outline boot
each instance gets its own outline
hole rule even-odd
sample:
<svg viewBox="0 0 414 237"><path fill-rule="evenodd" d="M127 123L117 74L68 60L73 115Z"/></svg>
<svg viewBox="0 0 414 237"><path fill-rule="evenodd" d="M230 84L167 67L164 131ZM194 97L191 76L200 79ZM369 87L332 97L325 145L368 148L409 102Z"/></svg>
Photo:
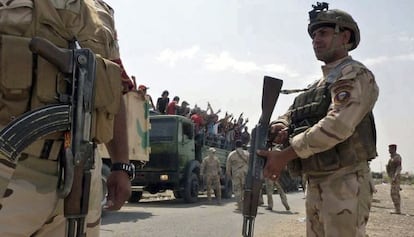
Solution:
<svg viewBox="0 0 414 237"><path fill-rule="evenodd" d="M289 212L290 208L288 204L287 204L283 204L287 212L288 210Z"/></svg>
<svg viewBox="0 0 414 237"><path fill-rule="evenodd" d="M395 211L392 211L391 214L401 214L400 205L401 204L397 204L393 205L395 206Z"/></svg>

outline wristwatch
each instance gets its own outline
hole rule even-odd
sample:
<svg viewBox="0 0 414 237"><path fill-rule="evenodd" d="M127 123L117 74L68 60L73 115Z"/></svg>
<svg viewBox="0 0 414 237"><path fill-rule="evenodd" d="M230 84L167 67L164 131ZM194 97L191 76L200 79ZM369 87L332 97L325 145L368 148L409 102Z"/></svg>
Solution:
<svg viewBox="0 0 414 237"><path fill-rule="evenodd" d="M135 176L135 165L134 167L133 163L113 163L111 167L111 171L123 171L127 173L131 181L132 180L133 180Z"/></svg>

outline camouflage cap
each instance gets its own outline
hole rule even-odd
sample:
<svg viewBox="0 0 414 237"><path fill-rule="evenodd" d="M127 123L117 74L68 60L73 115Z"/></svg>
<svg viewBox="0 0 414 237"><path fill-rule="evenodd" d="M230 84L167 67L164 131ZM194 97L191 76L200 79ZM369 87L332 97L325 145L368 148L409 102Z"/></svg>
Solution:
<svg viewBox="0 0 414 237"><path fill-rule="evenodd" d="M216 149L212 147L211 147L207 150L211 153L215 153L216 151Z"/></svg>

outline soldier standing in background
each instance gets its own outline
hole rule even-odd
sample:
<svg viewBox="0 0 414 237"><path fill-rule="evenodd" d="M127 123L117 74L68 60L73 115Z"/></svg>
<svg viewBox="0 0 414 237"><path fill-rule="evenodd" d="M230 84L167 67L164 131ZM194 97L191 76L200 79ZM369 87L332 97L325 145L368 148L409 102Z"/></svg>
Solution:
<svg viewBox="0 0 414 237"><path fill-rule="evenodd" d="M209 202L211 202L211 192L214 188L217 201L217 204L221 204L221 189L220 178L221 172L220 163L218 159L215 155L216 149L211 147L208 151L208 156L203 159L200 170L200 174L202 179L205 180L207 189L207 197Z"/></svg>
<svg viewBox="0 0 414 237"><path fill-rule="evenodd" d="M257 153L267 158L264 170L264 176L274 180L278 179L283 169L289 164L291 173L302 174L307 174L308 180L306 199L306 233L307 237L324 236L344 236L365 237L365 231L369 215L373 192L371 185L371 174L368 162L377 156L376 147L376 130L372 111L378 97L379 91L373 73L361 63L353 59L348 52L356 48L360 40L360 32L357 24L349 13L336 9L328 9L328 4L318 2L309 13L308 32L312 40L313 48L316 58L325 63L322 67L323 77L297 96L287 113L272 123L271 132L277 134L275 143L289 145L280 151L276 150L268 151L262 150Z"/></svg>
<svg viewBox="0 0 414 237"><path fill-rule="evenodd" d="M389 147L390 158L386 167L386 170L391 182L391 192L390 190L391 198L395 207L395 211L391 212L393 214L401 214L401 210L400 208L401 204L400 191L400 176L402 168L401 161L401 156L397 153L396 152L397 148L397 144L390 144Z"/></svg>
<svg viewBox="0 0 414 237"><path fill-rule="evenodd" d="M287 211L291 210L290 209L290 208L287 201L287 197L282 187L278 181L278 180L273 181L273 180L266 178L265 180L267 199L267 203L268 205L266 209L269 210L273 210L273 191L275 186L280 197L282 203L286 210Z"/></svg>
<svg viewBox="0 0 414 237"><path fill-rule="evenodd" d="M235 143L235 150L229 153L226 163L226 175L232 178L233 190L237 204L236 210L241 211L243 208L243 190L245 183L245 179L248 170L248 166L249 152L243 149L242 146L243 145L241 140L237 140Z"/></svg>

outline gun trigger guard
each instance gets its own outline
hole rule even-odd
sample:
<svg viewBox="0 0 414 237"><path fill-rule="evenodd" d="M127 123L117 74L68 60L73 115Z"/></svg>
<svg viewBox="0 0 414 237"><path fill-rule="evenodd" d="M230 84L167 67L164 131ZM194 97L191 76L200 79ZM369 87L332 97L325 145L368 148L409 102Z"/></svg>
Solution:
<svg viewBox="0 0 414 237"><path fill-rule="evenodd" d="M72 152L70 148L66 148L65 151L64 160L61 165L60 163L60 172L64 171L62 175L62 172L59 177L59 181L58 186L57 193L60 198L64 198L67 197L70 192L71 191L74 177L73 156Z"/></svg>

